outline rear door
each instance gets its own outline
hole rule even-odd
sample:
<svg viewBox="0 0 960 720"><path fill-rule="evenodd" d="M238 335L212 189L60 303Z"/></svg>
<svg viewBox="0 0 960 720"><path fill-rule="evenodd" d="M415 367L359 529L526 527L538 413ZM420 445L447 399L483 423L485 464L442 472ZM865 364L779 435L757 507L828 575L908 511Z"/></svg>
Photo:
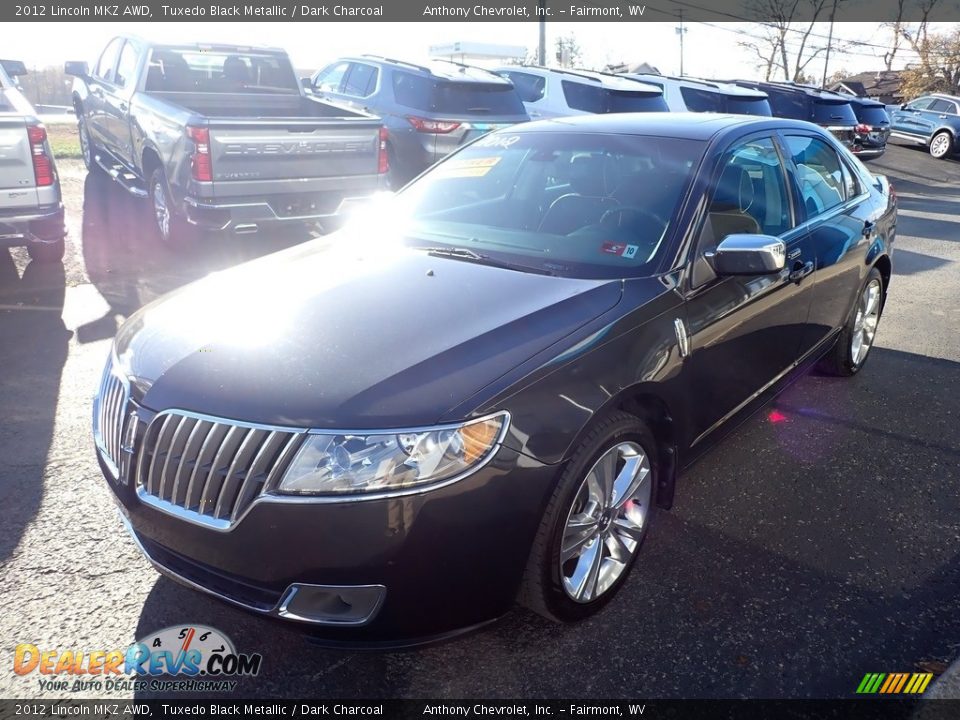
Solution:
<svg viewBox="0 0 960 720"><path fill-rule="evenodd" d="M0 210L35 206L39 203L36 187L31 150L25 120L17 114L0 114Z"/></svg>
<svg viewBox="0 0 960 720"><path fill-rule="evenodd" d="M689 440L696 445L741 409L791 367L799 355L810 309L812 280L801 273L813 260L809 237L805 228L797 227L790 183L780 148L771 136L759 135L735 142L716 167L706 213L689 267L686 307L690 352L684 367L694 397L689 416L693 419ZM782 271L758 276L716 276L705 257L728 235L740 233L772 235L782 239L787 247L786 266Z"/></svg>
<svg viewBox="0 0 960 720"><path fill-rule="evenodd" d="M860 284L860 277L871 235L873 209L869 200L869 191L833 146L817 136L799 131L789 131L783 137L798 195L796 202L810 238L816 268L814 298L811 308L808 334L803 342L806 349L813 347L844 323Z"/></svg>
<svg viewBox="0 0 960 720"><path fill-rule="evenodd" d="M920 119L925 138L931 139L934 132L943 127L947 120L957 115L957 105L953 102L942 98L938 98L932 102L928 108L920 113Z"/></svg>

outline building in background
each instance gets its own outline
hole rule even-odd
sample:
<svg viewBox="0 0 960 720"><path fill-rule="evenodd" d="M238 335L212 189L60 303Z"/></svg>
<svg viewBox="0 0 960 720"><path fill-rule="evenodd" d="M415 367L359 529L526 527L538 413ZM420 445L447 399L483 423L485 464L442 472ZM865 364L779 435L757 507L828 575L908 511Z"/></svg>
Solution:
<svg viewBox="0 0 960 720"><path fill-rule="evenodd" d="M865 72L850 76L837 81L830 85L828 89L876 100L886 105L899 104L905 101L901 88L903 80L901 71L881 70L882 71Z"/></svg>

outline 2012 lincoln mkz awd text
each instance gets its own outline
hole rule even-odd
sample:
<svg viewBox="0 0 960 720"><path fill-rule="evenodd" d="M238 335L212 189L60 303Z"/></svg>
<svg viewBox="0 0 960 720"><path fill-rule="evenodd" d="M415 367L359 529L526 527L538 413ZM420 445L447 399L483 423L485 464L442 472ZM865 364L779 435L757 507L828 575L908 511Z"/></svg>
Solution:
<svg viewBox="0 0 960 720"><path fill-rule="evenodd" d="M116 337L94 408L94 431L99 461L135 539L156 568L199 590L265 615L291 620L330 642L406 643L444 636L496 619L519 601L548 617L569 622L595 613L624 585L657 513L671 506L677 475L726 431L813 363L838 376L858 373L869 356L890 282L897 199L885 178L872 174L826 131L805 122L766 117L665 114L584 116L533 123L492 133L451 156L395 196L375 201L342 231L188 285L131 316Z"/></svg>

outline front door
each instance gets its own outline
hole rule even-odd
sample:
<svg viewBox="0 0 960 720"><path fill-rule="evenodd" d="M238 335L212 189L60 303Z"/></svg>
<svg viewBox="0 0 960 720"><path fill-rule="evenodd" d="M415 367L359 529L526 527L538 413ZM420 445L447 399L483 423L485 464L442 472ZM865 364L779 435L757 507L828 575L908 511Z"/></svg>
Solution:
<svg viewBox="0 0 960 720"><path fill-rule="evenodd" d="M694 447L793 365L801 348L809 313L814 259L806 230L797 226L789 178L779 147L771 137L761 136L737 142L720 163L714 182L714 189L687 274L686 307L686 330L689 336L689 355L684 364L692 405L688 410L692 422L688 441ZM764 275L722 277L715 274L705 256L727 236L746 233L774 236L783 240L788 250L785 269Z"/></svg>

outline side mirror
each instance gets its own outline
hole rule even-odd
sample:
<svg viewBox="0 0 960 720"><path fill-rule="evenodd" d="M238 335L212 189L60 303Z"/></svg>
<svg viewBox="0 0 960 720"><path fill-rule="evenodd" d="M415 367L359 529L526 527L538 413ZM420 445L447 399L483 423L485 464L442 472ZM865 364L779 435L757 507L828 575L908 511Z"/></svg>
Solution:
<svg viewBox="0 0 960 720"><path fill-rule="evenodd" d="M784 268L786 259L786 244L777 237L759 234L731 234L724 238L722 242L711 252L706 253L706 258L718 275L762 275L777 272Z"/></svg>
<svg viewBox="0 0 960 720"><path fill-rule="evenodd" d="M900 105L900 110L905 110L909 109L908 104L909 103L904 103Z"/></svg>
<svg viewBox="0 0 960 720"><path fill-rule="evenodd" d="M4 71L12 78L28 74L28 70L23 62L18 60L0 60L0 65L2 65Z"/></svg>
<svg viewBox="0 0 960 720"><path fill-rule="evenodd" d="M77 77L82 79L89 77L89 72L88 63L81 61L69 61L65 63L65 74Z"/></svg>
<svg viewBox="0 0 960 720"><path fill-rule="evenodd" d="M313 91L314 87L312 79L308 77L300 77L300 83L303 88L308 91Z"/></svg>

